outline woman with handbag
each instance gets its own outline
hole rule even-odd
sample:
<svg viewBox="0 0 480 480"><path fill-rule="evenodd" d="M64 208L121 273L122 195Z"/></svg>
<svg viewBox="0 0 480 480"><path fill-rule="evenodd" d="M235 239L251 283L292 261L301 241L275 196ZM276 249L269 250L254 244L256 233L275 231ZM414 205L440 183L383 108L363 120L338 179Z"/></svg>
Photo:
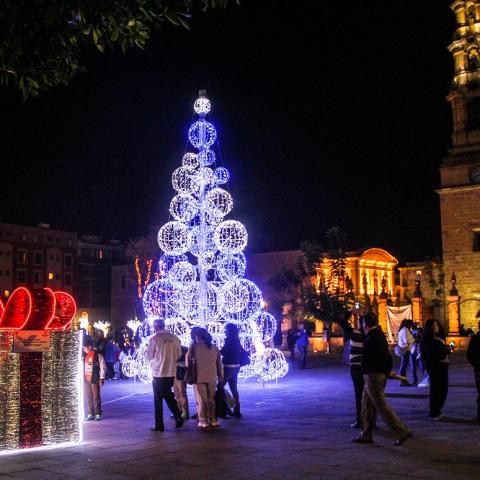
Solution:
<svg viewBox="0 0 480 480"><path fill-rule="evenodd" d="M222 357L224 373L224 378L223 387L228 383L231 392L235 401L235 405L232 415L237 418L241 418L240 407L240 402L238 388L237 386L240 367L247 364L243 358L247 352L241 347L237 326L230 323L226 325L225 331L226 335L224 346L220 351Z"/></svg>
<svg viewBox="0 0 480 480"><path fill-rule="evenodd" d="M198 328L195 333L195 341L191 346L187 352L185 362L187 370L186 381L193 384L194 391L197 404L198 414L198 425L200 428L219 427L215 410L215 394L217 381L223 384L223 366L218 348L212 344L212 337L206 329L202 328Z"/></svg>

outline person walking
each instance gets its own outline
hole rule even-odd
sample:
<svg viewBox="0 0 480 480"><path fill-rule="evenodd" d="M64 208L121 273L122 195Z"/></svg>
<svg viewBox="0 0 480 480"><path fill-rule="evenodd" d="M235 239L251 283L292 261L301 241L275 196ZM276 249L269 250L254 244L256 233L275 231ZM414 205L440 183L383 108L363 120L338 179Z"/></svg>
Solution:
<svg viewBox="0 0 480 480"><path fill-rule="evenodd" d="M176 400L179 408L181 412L182 419L185 420L189 418L189 408L187 392L187 384L185 378L186 370L185 363L185 359L186 353L188 349L181 345L181 355L177 362L176 376L174 381L174 385L173 387Z"/></svg>
<svg viewBox="0 0 480 480"><path fill-rule="evenodd" d="M477 421L480 421L480 320L478 326L478 332L473 336L471 338L468 346L466 355L467 359L474 369L474 375L477 393Z"/></svg>
<svg viewBox="0 0 480 480"><path fill-rule="evenodd" d="M448 392L448 378L449 356L451 352L450 348L446 345L444 329L436 319L429 319L425 324L421 346L421 350L430 381L430 400L429 404L430 410L428 419L432 421L442 420L443 416L442 411Z"/></svg>
<svg viewBox="0 0 480 480"><path fill-rule="evenodd" d="M295 339L296 337L296 345L299 350L300 354L300 368L305 370L307 360L309 341L309 337L310 335L308 331L307 331L303 322L299 323L299 329L296 334Z"/></svg>
<svg viewBox="0 0 480 480"><path fill-rule="evenodd" d="M112 380L115 376L114 367L116 351L116 347L113 342L112 338L108 338L106 342L105 348L105 352L104 356L107 370L106 375L106 380Z"/></svg>
<svg viewBox="0 0 480 480"><path fill-rule="evenodd" d="M387 426L399 436L393 446L401 446L411 437L412 433L393 410L386 402L384 389L392 369L392 359L388 350L388 344L384 334L379 325L377 316L370 312L364 316L364 325L366 336L363 344L362 369L364 374L365 386L362 401L362 432L359 437L352 439L356 443L373 443L373 436L372 432L375 424L376 414L380 415Z"/></svg>
<svg viewBox="0 0 480 480"><path fill-rule="evenodd" d="M196 365L196 381L193 385L197 405L198 415L198 426L203 429L209 427L220 427L219 422L217 421L215 409L215 394L217 381L223 384L223 367L219 350L216 346L212 344L212 337L206 329L202 328L198 328L195 333L195 341L190 347L186 355L186 365L187 369L193 360Z"/></svg>
<svg viewBox="0 0 480 480"><path fill-rule="evenodd" d="M414 338L410 329L411 320L402 320L398 334L397 345L397 351L401 359L399 371L399 376L406 377L407 368L410 364L414 378L414 384L418 384L418 380L416 377L416 371L414 363L414 359L411 354L411 350L414 343ZM400 386L411 386L411 383L406 380L401 380Z"/></svg>
<svg viewBox="0 0 480 480"><path fill-rule="evenodd" d="M94 420L98 421L102 419L102 408L100 388L104 385L106 370L106 365L103 355L94 350L94 341L89 337L85 337L83 348L84 352L84 391L87 398L88 408L88 415L86 419L88 421Z"/></svg>
<svg viewBox="0 0 480 480"><path fill-rule="evenodd" d="M177 369L177 361L181 354L181 347L180 340L175 336L166 330L164 320L158 319L153 322L155 334L150 340L145 353L145 357L149 361L151 366L153 379L152 383L154 395L155 426L150 428L153 431L164 431L163 410L163 399L174 416L177 429L183 426L183 420L172 389Z"/></svg>
<svg viewBox="0 0 480 480"><path fill-rule="evenodd" d="M350 348L349 359L351 378L354 386L356 410L356 421L350 426L353 428L361 428L361 412L362 398L364 387L364 378L362 368L362 361L363 343L365 339L365 335L362 323L362 317L359 317L358 321L359 325L357 329L353 327L351 321L354 311L349 311L341 323L344 338L350 340Z"/></svg>
<svg viewBox="0 0 480 480"><path fill-rule="evenodd" d="M292 328L287 331L286 340L288 349L290 352L290 359L293 363L295 357L296 335Z"/></svg>
<svg viewBox="0 0 480 480"><path fill-rule="evenodd" d="M239 418L241 418L240 405L240 401L238 389L238 376L241 364L241 356L244 350L241 345L239 338L238 327L235 325L230 323L226 325L225 331L226 335L224 345L220 351L222 357L224 376L223 387L228 383L230 390L235 401L235 405L233 411L232 416Z"/></svg>

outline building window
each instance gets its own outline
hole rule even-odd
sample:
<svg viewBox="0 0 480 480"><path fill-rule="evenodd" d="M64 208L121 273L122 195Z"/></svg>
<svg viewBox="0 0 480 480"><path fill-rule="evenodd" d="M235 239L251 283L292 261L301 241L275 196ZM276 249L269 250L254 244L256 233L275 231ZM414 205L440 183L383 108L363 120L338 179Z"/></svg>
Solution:
<svg viewBox="0 0 480 480"><path fill-rule="evenodd" d="M21 240L23 241L27 241L27 235L26 233L22 233L21 236Z"/></svg>
<svg viewBox="0 0 480 480"><path fill-rule="evenodd" d="M48 243L52 243L53 241L53 237L50 236L48 237L47 238Z"/></svg>
<svg viewBox="0 0 480 480"><path fill-rule="evenodd" d="M54 273L50 272L48 274L48 280L53 280L54 278Z"/></svg>
<svg viewBox="0 0 480 480"><path fill-rule="evenodd" d="M125 290L126 288L126 279L125 275L122 275L121 278L121 290Z"/></svg>
<svg viewBox="0 0 480 480"><path fill-rule="evenodd" d="M38 235L33 235L33 241L34 243L38 243Z"/></svg>
<svg viewBox="0 0 480 480"><path fill-rule="evenodd" d="M72 274L70 273L65 273L64 278L64 284L67 286L71 286L72 284Z"/></svg>
<svg viewBox="0 0 480 480"><path fill-rule="evenodd" d="M34 263L36 266L40 266L43 265L43 252L37 251L34 254Z"/></svg>
<svg viewBox="0 0 480 480"><path fill-rule="evenodd" d="M18 250L17 255L17 262L20 264L26 264L27 262L27 250Z"/></svg>
<svg viewBox="0 0 480 480"><path fill-rule="evenodd" d="M57 237L56 239L56 243L59 244L61 243L61 239Z"/></svg>
<svg viewBox="0 0 480 480"><path fill-rule="evenodd" d="M10 270L6 270L5 272L5 276L9 277L10 275Z"/></svg>
<svg viewBox="0 0 480 480"><path fill-rule="evenodd" d="M34 285L37 286L41 286L43 283L43 276L42 272L36 271L34 273Z"/></svg>
<svg viewBox="0 0 480 480"><path fill-rule="evenodd" d="M103 249L99 249L98 251L97 249L97 258L102 259L106 258L105 257L105 253Z"/></svg>
<svg viewBox="0 0 480 480"><path fill-rule="evenodd" d="M7 297L11 296L10 295L10 291L9 290L5 290L4 292L4 296Z"/></svg>
<svg viewBox="0 0 480 480"><path fill-rule="evenodd" d="M473 251L476 252L480 252L480 231L476 232L473 232Z"/></svg>
<svg viewBox="0 0 480 480"><path fill-rule="evenodd" d="M26 284L27 282L27 274L26 270L18 270L17 273L17 283L20 284Z"/></svg>
<svg viewBox="0 0 480 480"><path fill-rule="evenodd" d="M72 240L70 238L67 243L69 247L70 246L71 248L72 244Z"/></svg>
<svg viewBox="0 0 480 480"><path fill-rule="evenodd" d="M60 280L60 274L56 273L55 276L55 280Z"/></svg>
<svg viewBox="0 0 480 480"><path fill-rule="evenodd" d="M72 268L73 264L73 258L71 254L64 254L64 266L68 268Z"/></svg>

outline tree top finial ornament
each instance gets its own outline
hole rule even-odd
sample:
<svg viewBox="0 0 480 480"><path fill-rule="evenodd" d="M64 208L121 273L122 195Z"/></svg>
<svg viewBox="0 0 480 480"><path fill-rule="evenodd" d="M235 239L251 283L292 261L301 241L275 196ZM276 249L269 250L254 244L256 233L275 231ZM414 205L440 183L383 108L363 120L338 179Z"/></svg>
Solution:
<svg viewBox="0 0 480 480"><path fill-rule="evenodd" d="M211 103L202 89L194 104L194 111L198 116L188 130L188 140L196 151L183 154L182 165L173 172L172 185L176 193L170 204L171 219L161 227L158 233L158 243L163 253L159 261L161 277L147 287L143 300L145 315L150 322L157 318L163 318L168 329L179 337L184 346L190 345L190 329L194 326L204 327L210 332L216 345L222 347L224 340L225 325L229 323L237 325L242 346L250 353L252 363L241 370L243 377L256 377L264 381L277 379L287 374L288 366L282 353L278 350L269 346L277 327L277 322L271 314L264 311L261 291L253 282L245 278L246 270L246 260L243 252L248 242L248 232L240 221L225 218L233 209L232 195L224 187L230 177L228 170L217 164L214 148L217 137L216 128L206 118L211 110ZM149 367L142 359L139 351L137 364L139 378L149 381ZM126 367L131 374L134 370L135 358Z"/></svg>

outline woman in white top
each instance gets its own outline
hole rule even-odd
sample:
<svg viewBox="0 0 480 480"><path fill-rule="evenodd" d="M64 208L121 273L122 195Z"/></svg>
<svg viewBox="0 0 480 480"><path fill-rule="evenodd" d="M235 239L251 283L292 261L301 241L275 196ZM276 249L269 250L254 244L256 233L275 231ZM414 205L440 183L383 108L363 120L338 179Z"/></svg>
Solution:
<svg viewBox="0 0 480 480"><path fill-rule="evenodd" d="M412 347L414 344L414 338L410 329L412 321L410 320L403 320L398 333L398 347L402 353L399 373L402 377L406 377L407 369L408 365L410 365L412 371L414 384L418 383L414 361L414 357L412 357L411 352ZM399 386L410 386L411 384L406 380L402 380Z"/></svg>

